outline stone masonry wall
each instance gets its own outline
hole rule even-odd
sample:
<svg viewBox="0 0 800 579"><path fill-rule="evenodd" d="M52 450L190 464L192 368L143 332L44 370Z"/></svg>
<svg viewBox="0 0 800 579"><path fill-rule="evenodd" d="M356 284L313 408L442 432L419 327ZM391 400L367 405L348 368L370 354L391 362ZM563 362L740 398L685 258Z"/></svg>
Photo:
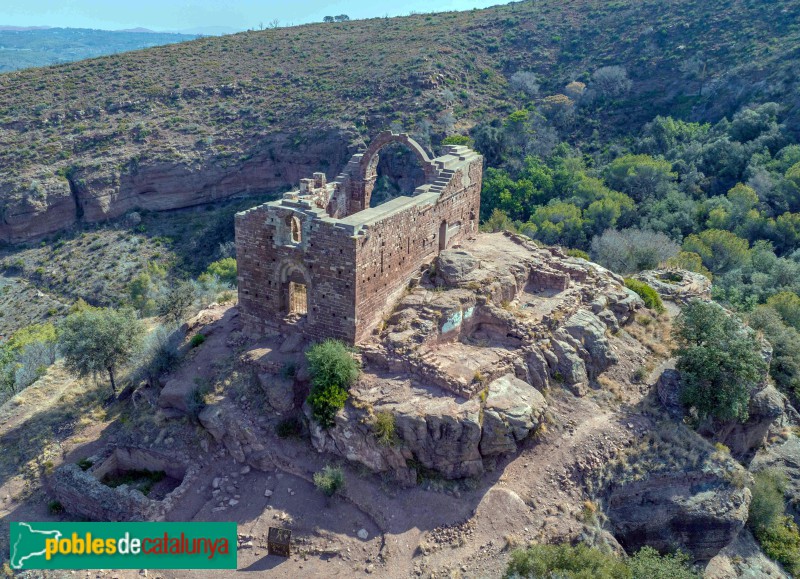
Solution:
<svg viewBox="0 0 800 579"><path fill-rule="evenodd" d="M322 174L302 180L298 191L285 194L283 199L239 213L236 217L239 305L245 328L251 334L283 331L290 326L313 338L331 337L354 343L366 338L413 276L441 250L477 234L483 157L465 147L449 147L442 157L430 161L416 144L415 154L423 156L428 182L417 189L413 197L396 198L379 207L342 215L341 207L362 207L367 199L364 186L370 191L376 155L380 148L394 142L409 145L409 136L383 133L372 144L366 154L356 154L337 180L327 184ZM308 312L303 316L290 314L288 285L292 282L306 286Z"/></svg>
<svg viewBox="0 0 800 579"><path fill-rule="evenodd" d="M421 266L430 263L440 251L440 233L442 222L446 223L448 232L443 249L457 245L461 240L477 234L480 197L482 159L462 170L467 174L468 186L462 188L462 171L458 173L451 186L442 195L438 203L393 214L371 229L370 237L357 248L356 261L358 265L356 284L356 317L358 321L356 341L362 340L377 325L386 309L405 288L412 277L420 270Z"/></svg>

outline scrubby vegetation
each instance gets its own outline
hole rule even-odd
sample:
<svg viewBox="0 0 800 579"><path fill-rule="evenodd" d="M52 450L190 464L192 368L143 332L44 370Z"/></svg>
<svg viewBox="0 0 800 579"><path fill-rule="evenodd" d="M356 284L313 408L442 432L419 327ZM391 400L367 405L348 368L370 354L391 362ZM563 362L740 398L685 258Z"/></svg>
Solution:
<svg viewBox="0 0 800 579"><path fill-rule="evenodd" d="M315 473L313 477L315 486L328 497L331 497L342 489L345 483L343 470L339 467L327 465L320 471Z"/></svg>
<svg viewBox="0 0 800 579"><path fill-rule="evenodd" d="M627 560L581 543L575 546L566 544L552 545L533 544L526 549L513 552L504 577L509 579L526 578L593 579L699 579L700 575L692 570L685 554L679 553L662 556L652 548L645 547Z"/></svg>
<svg viewBox="0 0 800 579"><path fill-rule="evenodd" d="M629 278L625 278L625 286L639 295L642 299L646 307L658 313L663 313L666 311L658 294L651 286L644 282Z"/></svg>
<svg viewBox="0 0 800 579"><path fill-rule="evenodd" d="M786 487L786 478L777 471L765 470L755 474L748 524L767 555L780 563L794 576L800 576L800 530L792 518L785 513L785 502L784 495Z"/></svg>
<svg viewBox="0 0 800 579"><path fill-rule="evenodd" d="M308 361L312 384L312 388L307 400L313 411L313 416L318 423L325 428L333 426L335 413L343 408L348 396L348 389L355 381L359 373L358 364L353 356L353 352L343 343L337 340L329 339L310 347L306 354Z"/></svg>
<svg viewBox="0 0 800 579"><path fill-rule="evenodd" d="M724 420L747 421L751 391L766 371L766 364L761 355L761 348L754 334L750 332L735 318L727 313L717 304L694 300L684 308L676 322L677 360L676 367L681 373L684 384L682 395L683 402L695 410L701 419L709 417Z"/></svg>

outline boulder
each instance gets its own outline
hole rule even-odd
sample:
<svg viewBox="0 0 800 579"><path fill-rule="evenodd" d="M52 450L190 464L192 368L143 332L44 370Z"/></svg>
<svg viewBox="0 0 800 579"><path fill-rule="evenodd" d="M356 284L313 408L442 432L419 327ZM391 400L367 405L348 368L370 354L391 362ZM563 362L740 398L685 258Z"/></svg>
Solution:
<svg viewBox="0 0 800 579"><path fill-rule="evenodd" d="M663 298L681 304L687 303L693 299L711 300L711 282L708 278L701 274L680 269L671 268L669 269L649 270L640 272L632 277L648 284Z"/></svg>
<svg viewBox="0 0 800 579"><path fill-rule="evenodd" d="M479 262L469 253L463 250L452 250L444 250L439 253L436 263L436 274L447 286L456 286L467 276L479 267Z"/></svg>
<svg viewBox="0 0 800 579"><path fill-rule="evenodd" d="M547 405L543 396L531 385L517 378L512 373L490 382L483 412L483 429L479 448L482 456L488 456L516 452L518 443L528 436L532 429L538 425Z"/></svg>
<svg viewBox="0 0 800 579"><path fill-rule="evenodd" d="M723 425L719 425L714 428L714 438L728 447L733 455L739 458L744 457L764 444L770 427L783 415L786 402L785 397L770 384L761 389L754 391L750 399L748 420L744 423L732 421Z"/></svg>
<svg viewBox="0 0 800 579"><path fill-rule="evenodd" d="M580 355L582 349L587 353L583 357L587 374L590 378L594 378L605 370L611 365L618 363L618 357L612 350L606 334L607 327L598 317L589 311L581 309L571 316L566 322L564 329L567 333L580 343L582 348L577 350Z"/></svg>
<svg viewBox="0 0 800 579"><path fill-rule="evenodd" d="M189 413L189 404L192 394L197 388L196 384L176 379L171 379L166 383L159 396L158 403L159 407L169 409L174 409L184 413Z"/></svg>
<svg viewBox="0 0 800 579"><path fill-rule="evenodd" d="M397 434L419 462L425 467L437 471L447 478L459 478L477 476L483 473L483 462L478 448L481 439L480 404L478 400L458 401L456 399L440 398L402 404L396 407L395 424Z"/></svg>
<svg viewBox="0 0 800 579"><path fill-rule="evenodd" d="M746 523L751 495L748 487L737 488L722 475L698 471L653 474L642 480L622 484L610 491L606 512L616 537L630 554L648 545L663 552L679 548L690 553L695 560L710 560L739 534Z"/></svg>
<svg viewBox="0 0 800 579"><path fill-rule="evenodd" d="M349 404L335 416L334 425L328 429L323 429L311 416L311 408L305 405L304 410L308 420L312 444L318 452L327 452L341 456L365 466L373 472L392 472L396 479L403 481L410 478L406 462L407 457L400 446L384 445L378 443L363 412Z"/></svg>
<svg viewBox="0 0 800 579"><path fill-rule="evenodd" d="M284 377L269 373L263 373L258 375L259 384L266 394L269 405L278 412L289 412L294 406L294 380L291 378Z"/></svg>
<svg viewBox="0 0 800 579"><path fill-rule="evenodd" d="M561 382L568 386L575 395L581 396L585 394L588 383L588 377L585 364L583 360L572 346L564 341L554 339L550 341L552 351L558 363L552 369L554 378L557 382Z"/></svg>

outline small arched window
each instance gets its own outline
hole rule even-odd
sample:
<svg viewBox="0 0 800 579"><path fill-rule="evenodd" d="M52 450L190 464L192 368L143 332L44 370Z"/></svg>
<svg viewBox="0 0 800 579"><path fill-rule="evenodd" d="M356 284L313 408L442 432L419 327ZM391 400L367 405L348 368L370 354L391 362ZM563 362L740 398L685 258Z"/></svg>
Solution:
<svg viewBox="0 0 800 579"><path fill-rule="evenodd" d="M291 241L292 243L299 244L302 239L302 235L301 224L298 218L294 216L290 216L288 225L290 229Z"/></svg>

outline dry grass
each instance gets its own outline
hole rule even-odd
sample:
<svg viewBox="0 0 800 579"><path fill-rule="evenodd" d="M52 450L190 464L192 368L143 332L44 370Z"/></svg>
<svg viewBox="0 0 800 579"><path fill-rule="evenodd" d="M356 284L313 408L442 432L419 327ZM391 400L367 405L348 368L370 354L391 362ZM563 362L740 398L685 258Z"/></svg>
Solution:
<svg viewBox="0 0 800 579"><path fill-rule="evenodd" d="M628 448L615 459L607 464L605 468L595 474L594 480L588 481L588 487L593 492L598 492L612 482L618 484L646 479L654 474L670 472L678 472L701 469L705 472L715 472L731 481L736 481L747 477L746 473L727 451L716 447L685 425L666 419L660 422L633 445Z"/></svg>

